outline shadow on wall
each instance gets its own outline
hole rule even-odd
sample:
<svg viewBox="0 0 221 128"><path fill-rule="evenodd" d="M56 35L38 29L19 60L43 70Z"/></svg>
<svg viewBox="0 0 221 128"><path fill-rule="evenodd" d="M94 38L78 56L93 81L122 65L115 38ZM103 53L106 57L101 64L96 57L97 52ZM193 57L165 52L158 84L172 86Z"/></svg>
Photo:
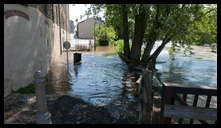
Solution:
<svg viewBox="0 0 221 128"><path fill-rule="evenodd" d="M60 29L56 24L50 24L49 36L50 40L49 47L50 47L49 56L50 67L48 73L48 77L49 81L47 89L46 87L48 93L56 93L58 92L64 94L62 93L66 93L67 90L69 90L68 78L67 74L66 65L66 54L62 53L62 55L60 55ZM65 37L65 33L61 32L61 36ZM65 39L62 39L62 43L64 40ZM55 36L58 35L59 35L59 36Z"/></svg>

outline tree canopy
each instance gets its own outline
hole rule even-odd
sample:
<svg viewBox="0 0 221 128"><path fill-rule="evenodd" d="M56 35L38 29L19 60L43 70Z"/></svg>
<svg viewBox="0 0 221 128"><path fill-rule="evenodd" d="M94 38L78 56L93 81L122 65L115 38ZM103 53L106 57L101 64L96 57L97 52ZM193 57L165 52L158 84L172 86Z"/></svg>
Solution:
<svg viewBox="0 0 221 128"><path fill-rule="evenodd" d="M173 45L177 43L186 44L188 45L193 44L198 45L202 45L206 43L216 43L217 25L217 9L216 5L190 4L94 4L88 9L93 11L95 16L99 11L99 10L104 9L105 21L106 26L112 26L116 32L118 39L124 39L124 50L120 54L123 59L130 64L147 66L153 70L156 60L157 56L158 56L167 43L171 41ZM162 42L160 46L151 54L150 54L154 44L157 40L161 40ZM130 48L130 39L132 41L132 45ZM144 46L144 49L141 48Z"/></svg>

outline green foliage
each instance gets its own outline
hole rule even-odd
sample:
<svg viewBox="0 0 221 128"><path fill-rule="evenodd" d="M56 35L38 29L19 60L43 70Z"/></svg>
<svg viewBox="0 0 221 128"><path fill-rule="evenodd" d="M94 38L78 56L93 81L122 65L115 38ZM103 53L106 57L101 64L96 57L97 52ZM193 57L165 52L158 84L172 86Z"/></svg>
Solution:
<svg viewBox="0 0 221 128"><path fill-rule="evenodd" d="M30 82L32 83L28 83L30 84L23 86L25 87L20 88L15 92L23 94L35 93L35 87L34 83ZM48 75L47 73L44 77L45 83L47 87L48 84Z"/></svg>
<svg viewBox="0 0 221 128"><path fill-rule="evenodd" d="M195 19L194 17L190 17L190 20L189 18L191 24L188 25L186 32L177 36L177 38L173 39L184 44L191 45L201 45L208 44L217 43L217 7L213 5L208 5L208 7L203 6L201 5L196 9L192 11L195 13ZM197 10L199 11L196 11Z"/></svg>
<svg viewBox="0 0 221 128"><path fill-rule="evenodd" d="M185 53L190 52L191 48L190 45L202 45L207 43L211 44L212 43L217 43L217 5L211 4L206 5L202 4L142 4L144 5L136 4L125 4L128 11L128 17L129 33L130 31L129 38L131 39L135 39L135 33L134 33L136 29L142 29L135 26L135 17L138 16L140 7L144 8L146 18L147 26L146 25L143 41L148 44L147 47L150 46L151 49L151 42L155 42L157 40L169 39L174 43L180 43L183 47L185 44ZM123 39L122 35L123 35L122 13L121 9L122 5L118 4L100 4L98 5L93 5L92 9L98 10L103 7L104 11L105 19L105 23L108 27L112 26L115 31L117 36L116 37L119 41L115 41L115 46L119 52L123 52L123 42L118 39ZM169 52L171 54L176 51L176 47L172 47Z"/></svg>
<svg viewBox="0 0 221 128"><path fill-rule="evenodd" d="M104 41L108 41L110 45L111 44L113 43L113 42L116 38L116 33L113 28L114 27L109 27L104 24L98 24L97 26L96 24L95 30L95 34L97 42Z"/></svg>
<svg viewBox="0 0 221 128"><path fill-rule="evenodd" d="M123 53L124 49L123 51L124 45L124 41L122 40L118 40L114 42L114 46L115 50L119 53Z"/></svg>
<svg viewBox="0 0 221 128"><path fill-rule="evenodd" d="M169 48L169 52L168 50L169 54L170 55L176 52L175 48L173 47Z"/></svg>
<svg viewBox="0 0 221 128"><path fill-rule="evenodd" d="M124 41L122 40L116 40L118 41L114 41L113 45L115 49L118 53L122 53L123 55L124 51ZM129 42L129 46L131 49L132 45L132 42Z"/></svg>
<svg viewBox="0 0 221 128"><path fill-rule="evenodd" d="M34 93L35 92L35 88L33 83L30 83L26 86L21 88L16 91L18 93L25 94L29 93L27 94L31 93Z"/></svg>
<svg viewBox="0 0 221 128"><path fill-rule="evenodd" d="M116 32L117 37L118 39L122 37L122 21L121 23L122 16L118 14L120 14L120 6L116 4L112 4L110 5L106 5L105 8L105 22L108 26L112 26Z"/></svg>

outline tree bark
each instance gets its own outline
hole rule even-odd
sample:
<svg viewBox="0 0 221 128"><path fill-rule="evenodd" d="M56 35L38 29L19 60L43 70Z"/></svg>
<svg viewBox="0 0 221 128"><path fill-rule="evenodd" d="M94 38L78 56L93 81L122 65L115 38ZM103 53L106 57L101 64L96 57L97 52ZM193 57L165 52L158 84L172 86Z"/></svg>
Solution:
<svg viewBox="0 0 221 128"><path fill-rule="evenodd" d="M147 60L150 55L152 49L154 45L156 40L157 40L158 35L160 35L159 31L157 30L162 26L159 22L159 7L160 6L156 5L156 10L157 8L156 13L155 20L153 21L153 25L150 32L149 37L146 38L149 38L147 44L145 48L144 53L142 57L142 61L141 59L142 64L148 63L147 62Z"/></svg>
<svg viewBox="0 0 221 128"><path fill-rule="evenodd" d="M139 12L135 17L135 28L134 37L131 50L130 59L131 59L137 62L140 62L141 51L141 47L143 42L144 35L146 27L146 18L147 18L145 10L141 4L139 8Z"/></svg>
<svg viewBox="0 0 221 128"><path fill-rule="evenodd" d="M128 10L125 4L123 6L122 4L122 9L123 23L123 31L124 45L124 55L127 57L129 57L130 53L129 42L129 38L128 23Z"/></svg>
<svg viewBox="0 0 221 128"><path fill-rule="evenodd" d="M148 59L146 63L145 63L150 70L154 70L155 69L156 59L161 52L164 48L167 43L171 40L172 36L168 36L170 37L166 36L163 40L162 43L154 52Z"/></svg>
<svg viewBox="0 0 221 128"><path fill-rule="evenodd" d="M155 43L156 39L153 40L146 43L148 43L145 48L141 61L141 63L145 65L147 62L148 58L150 55L152 49Z"/></svg>

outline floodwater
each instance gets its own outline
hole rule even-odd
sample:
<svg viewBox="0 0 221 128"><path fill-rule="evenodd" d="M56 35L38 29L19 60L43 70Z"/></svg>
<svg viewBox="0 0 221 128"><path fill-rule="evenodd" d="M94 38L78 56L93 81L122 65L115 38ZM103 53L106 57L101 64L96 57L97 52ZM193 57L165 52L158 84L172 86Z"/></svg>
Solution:
<svg viewBox="0 0 221 128"><path fill-rule="evenodd" d="M111 116L118 120L122 123L137 123L139 120L139 102L138 97L135 97L130 91L126 91L125 87L122 83L122 78L128 74L127 66L117 55L113 48L107 47L97 47L96 52L92 52L82 53L82 59L81 64L73 65L73 61L70 61L69 65L70 81L70 90L68 91L68 95L76 97L79 97L88 103L97 106L102 106L106 108L110 112ZM125 122L121 120L127 118Z"/></svg>
<svg viewBox="0 0 221 128"><path fill-rule="evenodd" d="M107 104L111 102L112 100L117 99L121 95L123 90L123 86L121 83L121 77L125 75L127 73L127 69L125 64L116 56L94 56L82 54L82 59L81 64L74 66L71 67L74 67L69 69L71 77L71 89L69 93L70 94L74 96L79 96L83 98L85 100L96 105L101 104ZM70 65L73 65L73 63L70 63Z"/></svg>
<svg viewBox="0 0 221 128"><path fill-rule="evenodd" d="M122 78L128 74L128 70L126 65L118 56L113 48L114 47L108 47L104 46L102 47L98 47L97 46L96 51L82 53L82 59L81 64L77 65L73 65L73 61L70 61L69 65L70 65L69 71L70 73L70 83L71 89L68 94L72 96L76 96L80 97L84 100L93 104L94 105L106 105L114 101L116 101L123 98L127 98L130 102L130 100L135 100L132 94L125 93L124 90L124 86L122 83Z"/></svg>
<svg viewBox="0 0 221 128"><path fill-rule="evenodd" d="M217 54L212 52L211 53L211 48L207 47L199 46L190 46L194 49L192 49L193 54L189 54L185 55L183 51L183 49L178 50L175 54L171 55L169 55L168 50L170 46L170 44L168 44L158 57L157 60L160 63L156 64L156 66L160 75L160 77L161 81L168 85L180 86L189 87L210 88L217 88ZM206 103L206 96L199 96L199 100L198 101L197 106L204 107ZM213 96L211 100L210 107L213 108L217 108L217 97ZM194 99L193 95L187 95L187 104L192 105Z"/></svg>
<svg viewBox="0 0 221 128"><path fill-rule="evenodd" d="M69 73L70 81L69 90L67 91L68 95L81 97L84 100L95 105L106 105L113 102L119 99L125 98L129 101L136 101L136 97L129 93L124 94L124 86L122 83L122 79L128 72L126 64L122 62L115 52L114 48L106 47L97 47L95 51L82 53L82 59L81 64L73 66L73 56L69 57ZM161 80L167 84L172 84L180 86L197 87L210 87L217 88L217 53L212 53L210 48L204 47L194 46L192 51L196 53L192 55L183 55L182 50L177 52L175 55L169 55L167 51L169 45L162 52L157 59L157 63L156 67L160 75Z"/></svg>
<svg viewBox="0 0 221 128"><path fill-rule="evenodd" d="M208 47L196 46L192 46L193 50L192 50L194 54L190 55L184 55L182 49L175 54L173 55L169 55L168 50L167 50L169 46L168 45L162 53L161 53L157 59L160 63L156 65L156 67L159 71L161 75L160 77L162 81L168 83L168 84L172 84L180 86L193 87L204 87L208 86L212 88L217 88L217 55L216 53L212 53L210 48Z"/></svg>

